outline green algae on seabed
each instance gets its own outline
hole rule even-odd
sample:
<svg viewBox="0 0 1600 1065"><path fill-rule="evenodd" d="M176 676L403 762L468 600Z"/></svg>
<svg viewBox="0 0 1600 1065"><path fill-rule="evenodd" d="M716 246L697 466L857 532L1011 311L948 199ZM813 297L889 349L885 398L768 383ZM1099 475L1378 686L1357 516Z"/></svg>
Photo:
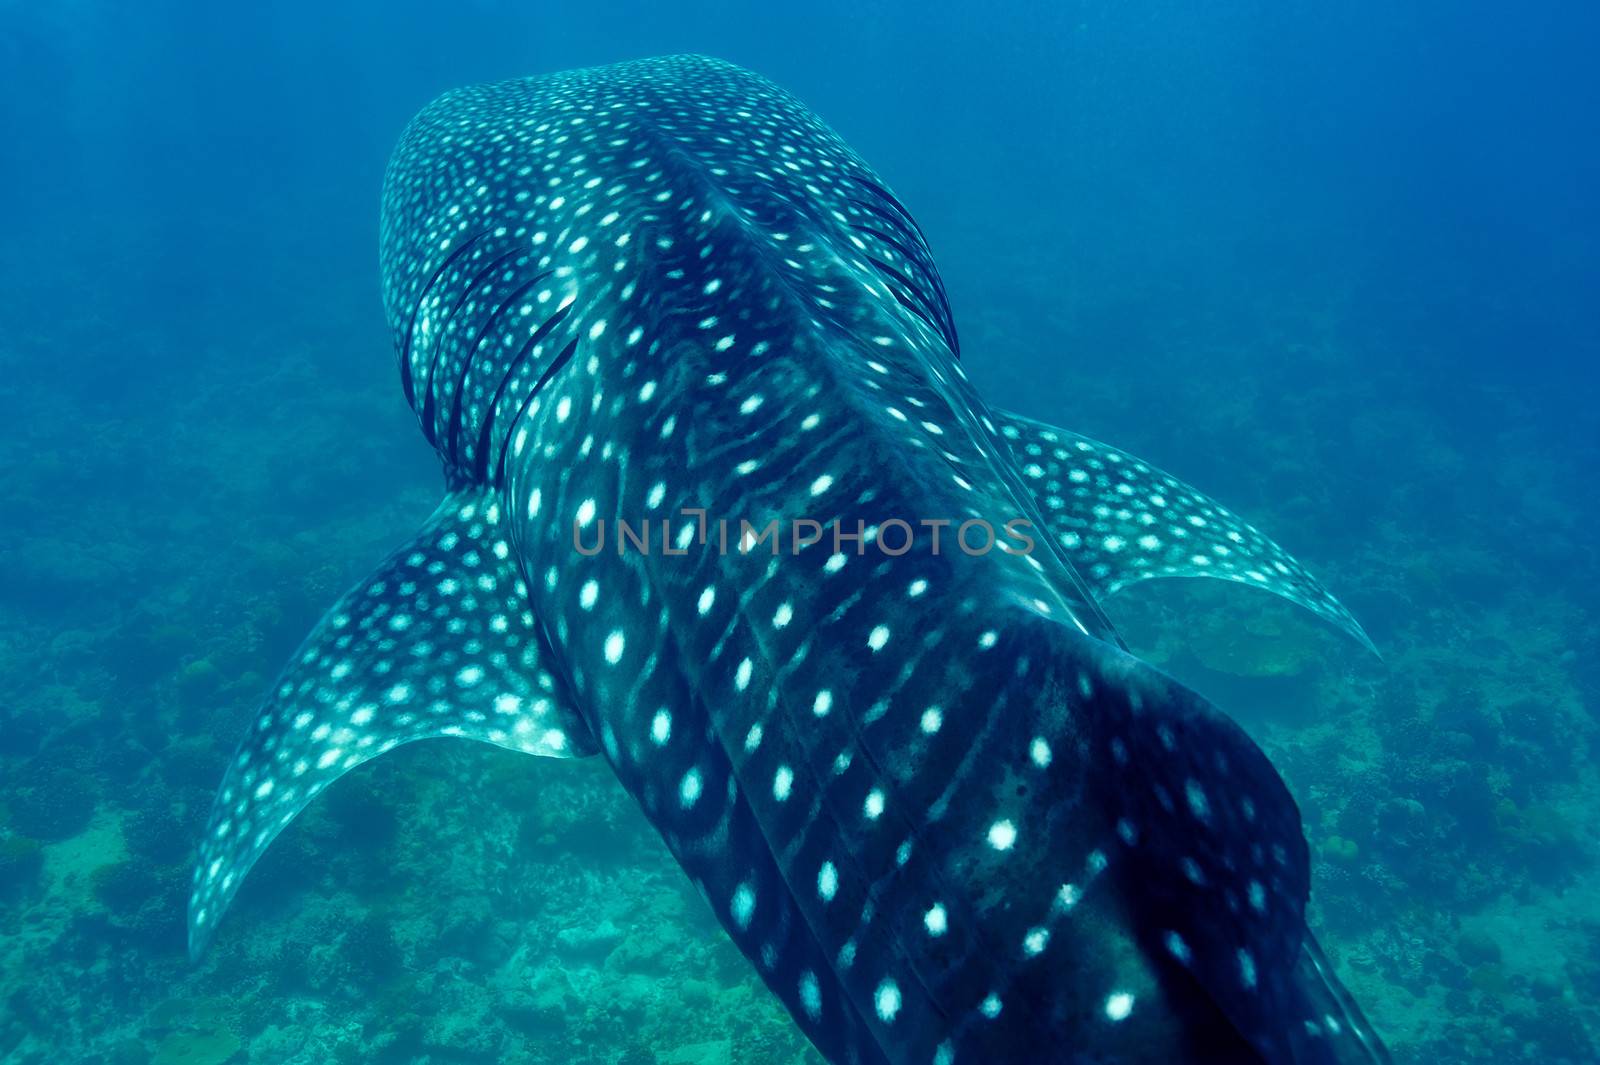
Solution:
<svg viewBox="0 0 1600 1065"><path fill-rule="evenodd" d="M152 1008L143 1020L146 1036L161 1035L150 1065L223 1065L239 1053L243 1045L227 1022L229 1003L222 998L195 998L176 997L167 1000Z"/></svg>
<svg viewBox="0 0 1600 1065"><path fill-rule="evenodd" d="M43 846L37 841L20 835L10 835L0 839L0 898L23 894L32 889L38 880L44 864Z"/></svg>
<svg viewBox="0 0 1600 1065"><path fill-rule="evenodd" d="M1195 628L1188 635L1189 651L1205 669L1244 678L1276 678L1299 677L1322 667L1328 659L1328 641L1306 621L1290 621L1275 609L1270 612L1229 619L1235 623L1213 623ZM1257 606L1256 596L1246 595L1250 606Z"/></svg>
<svg viewBox="0 0 1600 1065"><path fill-rule="evenodd" d="M171 1033L158 1046L151 1065L224 1065L238 1054L242 1045L238 1037L226 1029L218 1028L200 1031Z"/></svg>
<svg viewBox="0 0 1600 1065"><path fill-rule="evenodd" d="M1354 865L1358 863L1360 856L1360 849L1358 844L1353 840L1337 835L1330 835L1323 840L1320 852L1331 861L1335 861L1348 865Z"/></svg>

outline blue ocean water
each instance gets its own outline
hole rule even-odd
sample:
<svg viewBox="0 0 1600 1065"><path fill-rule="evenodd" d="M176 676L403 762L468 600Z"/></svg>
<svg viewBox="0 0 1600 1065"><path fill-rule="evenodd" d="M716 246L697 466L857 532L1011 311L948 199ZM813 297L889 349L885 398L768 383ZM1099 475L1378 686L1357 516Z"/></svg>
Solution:
<svg viewBox="0 0 1600 1065"><path fill-rule="evenodd" d="M377 292L378 195L389 150L410 115L443 89L672 51L713 53L763 73L808 102L886 178L926 232L947 284L969 374L991 402L1122 445L1222 499L1304 559L1361 618L1384 656L1378 661L1277 604L1230 586L1134 588L1108 604L1134 649L1218 701L1265 747L1300 802L1314 861L1313 920L1345 981L1402 1062L1592 1062L1600 1032L1600 892L1594 887L1600 566L1592 543L1600 453L1600 224L1595 11L1585 4L1074 3L987 8L950 4L508 4L453 5L5 5L0 12L0 203L8 205L0 270L0 387L7 431L0 529L0 1060L168 1065L237 1062L795 1062L816 1060L601 764L543 764L475 745L417 744L362 768L307 811L268 853L203 961L185 959L183 911L194 845L227 759L270 680L329 603L415 528L439 496L438 468L402 400Z"/></svg>

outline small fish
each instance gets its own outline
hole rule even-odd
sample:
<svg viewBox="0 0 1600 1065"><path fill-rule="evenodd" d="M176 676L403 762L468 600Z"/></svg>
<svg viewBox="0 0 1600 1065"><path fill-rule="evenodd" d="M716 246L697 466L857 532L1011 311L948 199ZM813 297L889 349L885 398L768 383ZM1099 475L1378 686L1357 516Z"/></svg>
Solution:
<svg viewBox="0 0 1600 1065"><path fill-rule="evenodd" d="M386 174L381 239L383 292L406 398L443 463L447 495L425 527L331 608L281 675L227 770L202 843L189 911L190 951L198 957L251 865L296 813L337 777L404 742L453 735L548 757L604 756L767 984L830 1063L989 1065L997 1062L1306 1063L1387 1061L1380 1042L1330 971L1307 928L1308 856L1296 805L1259 748L1208 702L1127 653L1099 602L1145 576L1209 576L1250 583L1299 603L1371 646L1355 621L1295 560L1216 502L1118 449L987 406L966 379L947 295L921 230L879 177L796 99L726 62L683 55L462 89L431 103L406 130Z"/></svg>

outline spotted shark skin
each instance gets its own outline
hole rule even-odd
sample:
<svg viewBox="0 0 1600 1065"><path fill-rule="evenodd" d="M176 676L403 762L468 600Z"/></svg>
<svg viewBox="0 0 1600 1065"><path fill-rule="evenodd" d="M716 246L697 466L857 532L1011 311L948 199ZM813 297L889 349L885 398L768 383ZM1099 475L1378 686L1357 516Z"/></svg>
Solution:
<svg viewBox="0 0 1600 1065"><path fill-rule="evenodd" d="M1351 613L1298 562L1263 533L1209 497L1124 451L1081 435L998 409L992 413L1016 454L1025 476L1040 487L1048 531L1056 538L1100 600L1138 581L1160 577L1210 577L1262 588L1297 603L1347 634L1376 655L1376 647Z"/></svg>
<svg viewBox="0 0 1600 1065"><path fill-rule="evenodd" d="M228 768L200 849L188 922L191 953L200 954L250 866L302 807L339 775L405 741L455 735L551 757L604 756L796 1024L829 1062L916 1065L1012 1062L1350 1062L1388 1059L1305 928L1309 861L1296 806L1267 759L1225 715L1125 651L1098 600L1143 574L1226 575L1285 595L1364 639L1347 612L1278 547L1212 502L1122 452L988 408L963 375L950 306L922 233L882 180L800 103L767 81L724 62L686 55L468 88L435 100L404 133L386 177L381 248L384 294L406 397L443 463L448 495L423 530L331 609L285 670ZM847 535L722 549L708 523L730 518L758 527L803 516ZM1043 530L1026 550L957 550L949 532L965 521ZM887 532L894 520L951 522L941 550L925 534L894 553ZM654 548L579 550L622 522L656 532Z"/></svg>

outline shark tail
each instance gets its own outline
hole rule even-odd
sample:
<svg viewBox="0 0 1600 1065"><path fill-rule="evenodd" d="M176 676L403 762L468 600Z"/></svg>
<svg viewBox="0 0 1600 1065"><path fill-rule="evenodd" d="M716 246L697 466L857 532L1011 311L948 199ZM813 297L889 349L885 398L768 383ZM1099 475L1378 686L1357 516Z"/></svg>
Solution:
<svg viewBox="0 0 1600 1065"><path fill-rule="evenodd" d="M526 589L510 553L504 516L482 490L451 493L414 538L340 599L311 632L269 693L225 772L200 847L189 906L188 937L191 958L200 956L251 866L304 806L338 777L400 744L442 735L474 739L533 754L568 758L595 753L597 746L550 661L543 635L526 606Z"/></svg>

